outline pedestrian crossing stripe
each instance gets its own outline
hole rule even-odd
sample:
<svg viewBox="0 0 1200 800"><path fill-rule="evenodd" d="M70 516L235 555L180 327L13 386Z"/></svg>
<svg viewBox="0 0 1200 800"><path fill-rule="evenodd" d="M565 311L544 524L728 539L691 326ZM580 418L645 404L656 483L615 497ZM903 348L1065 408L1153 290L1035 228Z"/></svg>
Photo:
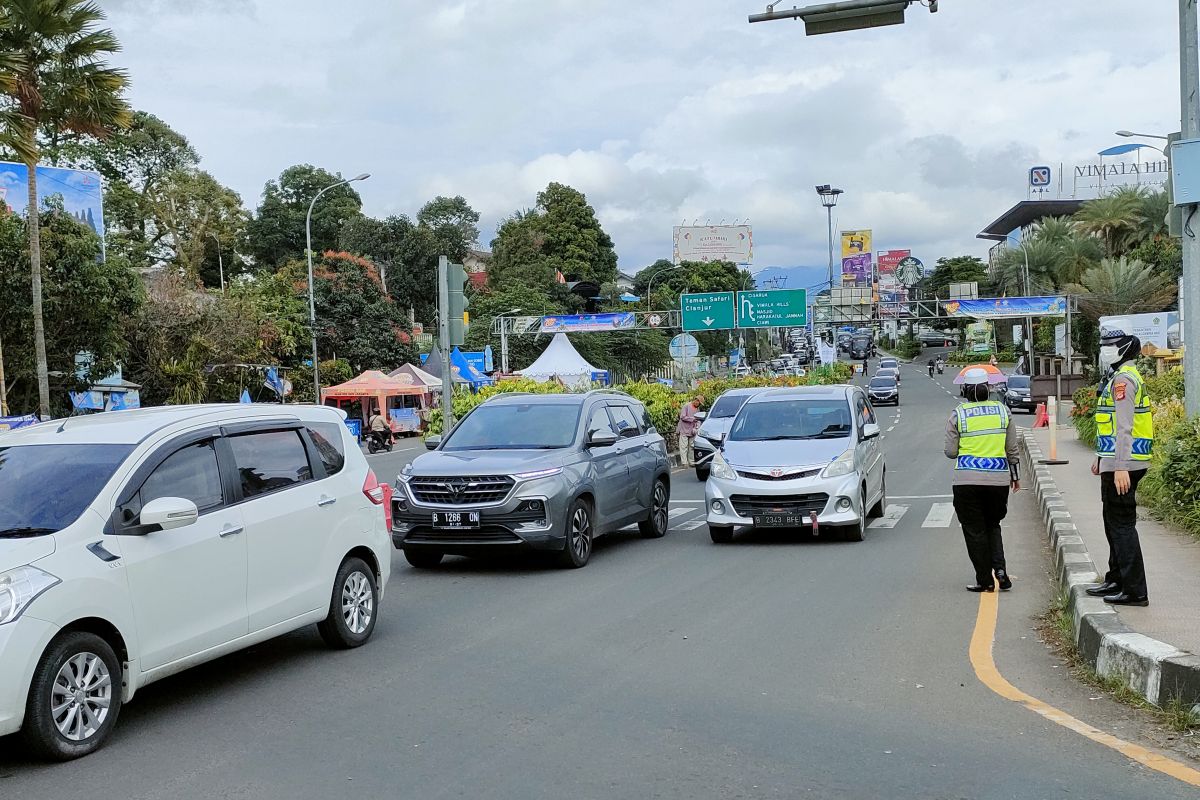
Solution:
<svg viewBox="0 0 1200 800"><path fill-rule="evenodd" d="M693 531L707 524L706 510L702 507L692 506L679 507L674 500L668 513L671 520L671 529L679 531ZM955 518L952 502L934 502L930 506L921 524L920 528L950 528ZM897 527L911 508L910 504L896 503L886 505L884 516L869 522L868 527L874 529L891 529ZM620 530L628 532L638 529L636 525L630 525Z"/></svg>

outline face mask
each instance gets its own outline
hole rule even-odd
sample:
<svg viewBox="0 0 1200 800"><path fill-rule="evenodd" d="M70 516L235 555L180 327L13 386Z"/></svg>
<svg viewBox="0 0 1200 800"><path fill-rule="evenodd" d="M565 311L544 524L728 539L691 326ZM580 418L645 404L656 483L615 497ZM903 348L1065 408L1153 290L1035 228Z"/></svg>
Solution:
<svg viewBox="0 0 1200 800"><path fill-rule="evenodd" d="M1109 346L1102 346L1099 351L1099 357L1100 363L1106 367L1113 365L1120 358L1119 348L1113 344Z"/></svg>

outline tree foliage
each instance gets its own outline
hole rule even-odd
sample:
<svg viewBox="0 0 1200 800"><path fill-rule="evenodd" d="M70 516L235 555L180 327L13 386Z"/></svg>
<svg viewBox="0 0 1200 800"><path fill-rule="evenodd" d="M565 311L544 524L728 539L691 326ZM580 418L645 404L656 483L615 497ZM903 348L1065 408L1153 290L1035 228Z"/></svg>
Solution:
<svg viewBox="0 0 1200 800"><path fill-rule="evenodd" d="M989 283L987 265L980 259L974 256L940 257L936 262L934 271L922 282L921 287L927 292L941 298L949 298L949 285L953 283L978 282L981 296L990 293L992 288Z"/></svg>
<svg viewBox="0 0 1200 800"><path fill-rule="evenodd" d="M1079 284L1067 287L1072 293L1080 295L1080 304L1082 311L1093 319L1108 315L1137 313L1163 310L1176 299L1176 286L1169 276L1154 272L1153 268L1136 261L1122 257L1118 259L1104 259L1096 266L1084 272L1080 278Z"/></svg>
<svg viewBox="0 0 1200 800"><path fill-rule="evenodd" d="M251 254L260 268L275 268L304 255L306 244L306 220L310 204L320 191L343 180L342 176L308 164L300 164L285 169L277 180L268 181L255 217L248 226ZM351 185L347 184L326 191L313 208L311 220L312 244L315 253L337 248L340 232L346 222L360 213L362 199Z"/></svg>

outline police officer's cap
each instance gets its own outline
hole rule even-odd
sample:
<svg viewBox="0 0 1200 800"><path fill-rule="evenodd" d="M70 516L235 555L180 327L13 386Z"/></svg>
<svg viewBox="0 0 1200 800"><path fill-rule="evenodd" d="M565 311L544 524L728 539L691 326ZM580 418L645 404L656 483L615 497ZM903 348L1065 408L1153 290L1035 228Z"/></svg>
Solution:
<svg viewBox="0 0 1200 800"><path fill-rule="evenodd" d="M980 385L988 383L988 372L984 368L974 367L966 370L963 374L963 383L966 385Z"/></svg>
<svg viewBox="0 0 1200 800"><path fill-rule="evenodd" d="M1127 318L1117 318L1109 319L1102 323L1100 333L1101 344L1116 344L1128 337L1132 336L1132 326Z"/></svg>

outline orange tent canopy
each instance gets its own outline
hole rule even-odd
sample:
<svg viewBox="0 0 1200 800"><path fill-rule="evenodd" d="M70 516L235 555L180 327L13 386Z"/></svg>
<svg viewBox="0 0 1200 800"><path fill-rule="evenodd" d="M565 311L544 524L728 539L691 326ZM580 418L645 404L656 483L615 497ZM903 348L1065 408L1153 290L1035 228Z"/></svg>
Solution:
<svg viewBox="0 0 1200 800"><path fill-rule="evenodd" d="M427 387L413 382L410 378L406 380L390 377L379 370L367 370L358 376L342 384L322 389L321 394L322 403L328 399L347 399L369 397L381 400L387 397L402 395L421 395L428 392Z"/></svg>

